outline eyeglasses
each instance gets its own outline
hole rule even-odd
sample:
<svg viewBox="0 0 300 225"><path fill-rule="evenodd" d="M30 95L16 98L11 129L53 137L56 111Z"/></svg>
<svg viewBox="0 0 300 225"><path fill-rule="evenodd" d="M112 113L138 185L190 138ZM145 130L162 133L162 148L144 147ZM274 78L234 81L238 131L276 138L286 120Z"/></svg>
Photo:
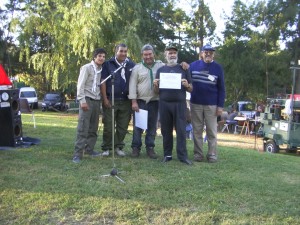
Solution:
<svg viewBox="0 0 300 225"><path fill-rule="evenodd" d="M214 51L206 51L208 50L202 52L207 55L211 55L214 54Z"/></svg>

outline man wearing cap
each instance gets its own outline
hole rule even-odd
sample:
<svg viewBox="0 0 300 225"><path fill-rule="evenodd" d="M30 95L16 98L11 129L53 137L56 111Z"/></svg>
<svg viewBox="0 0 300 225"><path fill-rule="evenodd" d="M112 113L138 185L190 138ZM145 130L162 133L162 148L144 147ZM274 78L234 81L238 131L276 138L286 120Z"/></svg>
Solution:
<svg viewBox="0 0 300 225"><path fill-rule="evenodd" d="M191 92L193 88L189 71L184 69L177 63L178 57L178 51L176 47L170 46L165 49L165 56L167 64L157 70L156 78L153 83L155 89L159 94L159 108L161 127L161 131L163 138L164 158L162 162L166 163L172 160L173 140L173 132L174 126L176 131L176 142L177 158L183 163L191 166L192 162L188 158L186 146L186 133L185 129L186 125L186 91ZM174 82L175 79L178 83Z"/></svg>
<svg viewBox="0 0 300 225"><path fill-rule="evenodd" d="M200 55L200 59L190 64L190 70L193 83L193 90L191 93L190 105L194 139L194 160L200 162L204 160L203 147L203 134L204 124L206 127L206 132L208 144L208 152L206 156L209 163L217 162L217 117L221 115L223 110L225 98L225 93L224 74L223 69L220 64L216 63L214 60L215 49L211 45L207 44L201 50Z"/></svg>

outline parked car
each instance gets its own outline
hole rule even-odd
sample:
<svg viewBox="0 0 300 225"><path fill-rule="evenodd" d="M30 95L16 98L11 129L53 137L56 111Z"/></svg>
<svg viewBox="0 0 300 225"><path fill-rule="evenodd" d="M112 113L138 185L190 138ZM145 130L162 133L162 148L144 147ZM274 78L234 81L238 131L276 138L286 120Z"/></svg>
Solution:
<svg viewBox="0 0 300 225"><path fill-rule="evenodd" d="M43 100L42 105L42 111L51 110L58 111L63 111L67 109L66 100L65 96L60 92L53 92L49 93L46 93Z"/></svg>
<svg viewBox="0 0 300 225"><path fill-rule="evenodd" d="M256 107L255 103L254 103L250 101L238 101L237 104L233 104L232 106L238 113L240 115L246 116L248 118L252 118L254 117L256 112L255 107Z"/></svg>
<svg viewBox="0 0 300 225"><path fill-rule="evenodd" d="M21 88L20 89L19 94L19 98L26 98L31 108L36 109L38 108L38 99L36 91L33 87L23 87Z"/></svg>
<svg viewBox="0 0 300 225"><path fill-rule="evenodd" d="M282 110L285 106L285 103L287 99L279 98L281 99L275 98L267 98L267 103L271 105L272 105L273 108L280 107Z"/></svg>

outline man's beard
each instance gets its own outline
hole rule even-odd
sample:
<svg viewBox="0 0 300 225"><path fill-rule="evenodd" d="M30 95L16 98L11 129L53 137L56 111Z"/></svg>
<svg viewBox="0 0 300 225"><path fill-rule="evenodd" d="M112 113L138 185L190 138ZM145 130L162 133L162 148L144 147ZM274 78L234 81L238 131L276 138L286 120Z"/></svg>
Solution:
<svg viewBox="0 0 300 225"><path fill-rule="evenodd" d="M178 58L174 59L167 59L167 64L171 64L172 65L177 64L177 62Z"/></svg>

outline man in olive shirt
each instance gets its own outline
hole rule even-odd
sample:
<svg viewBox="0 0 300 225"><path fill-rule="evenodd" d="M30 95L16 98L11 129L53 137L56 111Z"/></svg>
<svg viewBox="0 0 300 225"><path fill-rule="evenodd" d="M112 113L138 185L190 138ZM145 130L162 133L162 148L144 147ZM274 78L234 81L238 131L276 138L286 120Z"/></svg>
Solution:
<svg viewBox="0 0 300 225"><path fill-rule="evenodd" d="M93 150L97 139L97 134L99 121L100 107L101 102L100 99L100 82L102 67L102 65L105 61L106 52L103 48L99 48L94 51L93 56L93 60L89 63L81 67L77 85L77 99L80 105L79 110L78 122L77 131L77 135L74 152L73 161L75 163L79 163L82 158L84 150L89 156L98 156L101 154Z"/></svg>
<svg viewBox="0 0 300 225"><path fill-rule="evenodd" d="M148 156L153 159L158 158L154 150L155 145L156 127L158 116L158 94L154 92L153 81L155 78L157 70L165 64L160 61L155 61L154 56L154 48L149 44L147 44L142 47L141 51L142 57L142 62L138 64L134 67L130 78L129 87L129 93L128 98L132 100L132 110L139 113L139 109L147 110L148 112L147 130L146 131L145 141L146 151ZM133 138L131 146L132 148L132 157L139 157L142 145L142 141L141 137L144 130L138 127L134 126ZM135 123L135 115L134 117L134 125Z"/></svg>

